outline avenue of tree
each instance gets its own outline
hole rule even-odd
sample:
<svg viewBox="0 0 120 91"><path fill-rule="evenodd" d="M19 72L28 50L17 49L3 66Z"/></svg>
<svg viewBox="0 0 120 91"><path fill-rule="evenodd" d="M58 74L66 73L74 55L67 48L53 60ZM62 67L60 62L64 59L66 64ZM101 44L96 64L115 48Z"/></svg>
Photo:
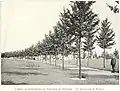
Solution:
<svg viewBox="0 0 120 91"><path fill-rule="evenodd" d="M71 2L70 3L70 8L65 8L64 7L63 12L60 13L60 17L59 20L53 28L53 30L49 31L48 35L46 34L45 33L45 38L41 41L37 41L39 42L34 45L31 45L30 47L23 50L8 52L2 53L1 57L5 58L5 57L9 58L10 57L32 58L36 56L39 56L42 62L41 57L44 57L44 59L46 62L49 55L49 61L51 64L51 57L54 57L55 61L55 65L57 65L58 55L61 55L62 57L62 68L64 71L64 57L70 54L77 54L79 61L79 78L82 78L81 71L81 57L84 58L80 55L82 54L86 52L87 52L88 55L87 56L88 59L87 64L89 64L89 61L92 54L92 52L95 48L94 44L97 43L99 47L103 49L104 53L103 59L104 63L103 67L104 66L105 68L105 49L110 49L115 43L114 39L115 35L114 31L111 28L111 23L107 18L101 22L101 27L99 27L100 20L99 19L98 14L92 11L91 6L96 2L94 1L88 1L90 2L82 1L73 1ZM118 56L118 52L117 50L113 53Z"/></svg>

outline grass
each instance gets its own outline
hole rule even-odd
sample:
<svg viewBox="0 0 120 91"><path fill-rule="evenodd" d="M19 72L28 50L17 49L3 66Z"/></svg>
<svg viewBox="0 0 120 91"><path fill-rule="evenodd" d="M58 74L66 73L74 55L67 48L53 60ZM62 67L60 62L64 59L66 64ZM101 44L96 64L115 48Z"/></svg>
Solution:
<svg viewBox="0 0 120 91"><path fill-rule="evenodd" d="M70 78L78 78L78 71L77 66L73 65L67 65L64 70L63 71L60 65L60 63L58 66L54 66L54 61L51 65L47 63L41 63L40 61L32 60L22 60L6 59L2 59L1 64L2 62L2 66L1 71L2 72L1 77L2 81L2 85L36 85L81 85L79 84L86 85L92 85L99 84L97 85L103 84L101 85L107 84L105 85L111 84L115 84L113 85L119 84L119 76L112 73L108 71L107 70L107 74L105 71L93 69L92 68L86 69L88 68L82 68L82 77L86 79L87 80L74 80ZM74 69L68 69L70 68L76 68ZM67 62L65 63L67 64Z"/></svg>

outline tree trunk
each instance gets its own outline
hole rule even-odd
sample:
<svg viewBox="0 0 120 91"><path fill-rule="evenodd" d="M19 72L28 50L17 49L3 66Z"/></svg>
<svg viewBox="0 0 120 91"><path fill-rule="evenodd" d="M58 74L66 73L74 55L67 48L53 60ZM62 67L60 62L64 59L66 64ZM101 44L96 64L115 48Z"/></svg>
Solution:
<svg viewBox="0 0 120 91"><path fill-rule="evenodd" d="M62 59L62 68L64 71L64 54L63 52Z"/></svg>
<svg viewBox="0 0 120 91"><path fill-rule="evenodd" d="M44 55L42 55L42 64L44 60Z"/></svg>
<svg viewBox="0 0 120 91"><path fill-rule="evenodd" d="M78 58L79 56L77 54L76 61L76 65L78 65Z"/></svg>
<svg viewBox="0 0 120 91"><path fill-rule="evenodd" d="M50 65L51 63L51 53L50 55Z"/></svg>
<svg viewBox="0 0 120 91"><path fill-rule="evenodd" d="M87 67L89 64L89 50L88 52L88 56Z"/></svg>
<svg viewBox="0 0 120 91"><path fill-rule="evenodd" d="M41 60L41 53L40 55L40 62Z"/></svg>
<svg viewBox="0 0 120 91"><path fill-rule="evenodd" d="M75 56L73 52L73 60L75 60Z"/></svg>
<svg viewBox="0 0 120 91"><path fill-rule="evenodd" d="M57 64L56 65L57 58L57 53L55 53L55 67Z"/></svg>
<svg viewBox="0 0 120 91"><path fill-rule="evenodd" d="M64 71L64 43L63 45L63 50L62 61L62 68Z"/></svg>
<svg viewBox="0 0 120 91"><path fill-rule="evenodd" d="M47 55L45 55L45 61L47 64Z"/></svg>
<svg viewBox="0 0 120 91"><path fill-rule="evenodd" d="M78 47L79 51L79 79L81 79L82 78L81 73L81 49L80 51L81 47L81 38L79 38L79 43Z"/></svg>
<svg viewBox="0 0 120 91"><path fill-rule="evenodd" d="M73 55L73 61L76 61L75 54L74 52Z"/></svg>
<svg viewBox="0 0 120 91"><path fill-rule="evenodd" d="M104 52L103 63L104 69L105 67L105 49L104 47Z"/></svg>

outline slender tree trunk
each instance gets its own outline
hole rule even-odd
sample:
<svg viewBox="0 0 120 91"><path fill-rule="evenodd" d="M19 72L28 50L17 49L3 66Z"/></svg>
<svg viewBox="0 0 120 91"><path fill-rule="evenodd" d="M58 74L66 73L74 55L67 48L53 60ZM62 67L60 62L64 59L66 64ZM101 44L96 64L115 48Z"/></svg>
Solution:
<svg viewBox="0 0 120 91"><path fill-rule="evenodd" d="M41 53L40 55L40 62L41 60Z"/></svg>
<svg viewBox="0 0 120 91"><path fill-rule="evenodd" d="M44 60L44 55L42 55L42 64Z"/></svg>
<svg viewBox="0 0 120 91"><path fill-rule="evenodd" d="M47 64L47 55L45 55L45 61Z"/></svg>
<svg viewBox="0 0 120 91"><path fill-rule="evenodd" d="M55 53L55 67L57 64L56 65L57 58L57 53Z"/></svg>
<svg viewBox="0 0 120 91"><path fill-rule="evenodd" d="M88 56L87 67L89 64L89 50L88 52Z"/></svg>
<svg viewBox="0 0 120 91"><path fill-rule="evenodd" d="M78 47L79 51L79 78L81 79L82 78L81 73L81 49L80 51L81 47L81 38L79 38L79 43Z"/></svg>
<svg viewBox="0 0 120 91"><path fill-rule="evenodd" d="M63 50L62 61L62 68L64 71L64 43L63 45Z"/></svg>
<svg viewBox="0 0 120 91"><path fill-rule="evenodd" d="M75 60L75 57L73 52L73 60Z"/></svg>
<svg viewBox="0 0 120 91"><path fill-rule="evenodd" d="M104 47L104 52L103 63L104 69L105 67L105 49Z"/></svg>
<svg viewBox="0 0 120 91"><path fill-rule="evenodd" d="M73 61L76 61L75 54L73 52Z"/></svg>
<svg viewBox="0 0 120 91"><path fill-rule="evenodd" d="M77 55L76 61L76 65L78 65L78 59L79 55Z"/></svg>
<svg viewBox="0 0 120 91"><path fill-rule="evenodd" d="M62 56L62 68L64 71L64 53Z"/></svg>
<svg viewBox="0 0 120 91"><path fill-rule="evenodd" d="M50 65L51 63L51 53L50 55Z"/></svg>

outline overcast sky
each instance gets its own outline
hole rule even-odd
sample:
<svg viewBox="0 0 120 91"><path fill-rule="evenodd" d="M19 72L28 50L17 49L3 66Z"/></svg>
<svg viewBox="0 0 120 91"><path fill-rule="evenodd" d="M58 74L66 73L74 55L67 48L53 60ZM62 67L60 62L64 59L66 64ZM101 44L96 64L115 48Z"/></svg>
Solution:
<svg viewBox="0 0 120 91"><path fill-rule="evenodd" d="M2 52L9 51L18 50L26 48L32 45L32 44L36 44L38 41L43 39L44 38L44 34L48 34L49 30L52 30L52 27L57 23L55 22L59 19L59 15L60 13L63 9L63 7L68 7L69 3L69 0L4 0L4 2L2 2L1 16L2 20L2 28L1 35L2 39L1 44L1 50ZM93 5L93 9L97 14L98 12L100 20L104 20L107 16L108 18L112 23L112 27L116 34L116 39L115 37L116 43L116 44L113 48L113 49L118 48L116 49L120 49L119 44L120 46L119 39L120 34L118 26L119 22L118 14L114 14L114 13L110 11L108 7L106 7L106 0L97 0L97 2ZM107 0L108 3L111 4L116 4L111 0ZM103 50L98 47L97 46L96 50L101 51Z"/></svg>

